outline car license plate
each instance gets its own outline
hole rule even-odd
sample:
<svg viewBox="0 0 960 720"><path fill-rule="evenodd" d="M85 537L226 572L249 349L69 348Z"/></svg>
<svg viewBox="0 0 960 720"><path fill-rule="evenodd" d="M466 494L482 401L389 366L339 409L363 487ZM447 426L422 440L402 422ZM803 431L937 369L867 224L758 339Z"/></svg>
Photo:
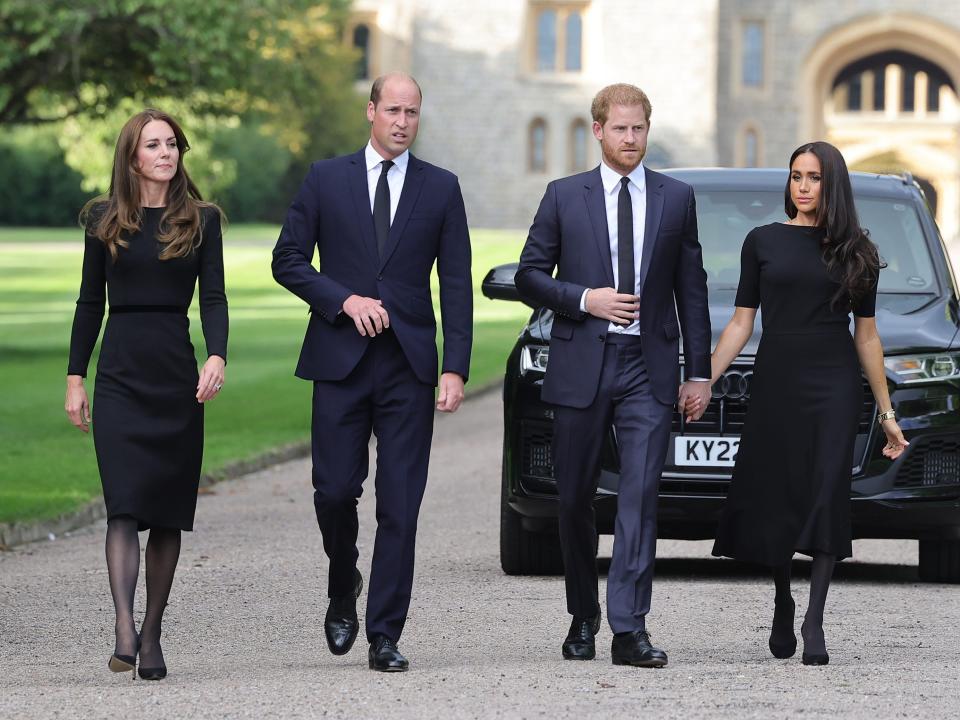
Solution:
<svg viewBox="0 0 960 720"><path fill-rule="evenodd" d="M714 437L676 436L674 446L674 465L679 466L711 467L724 466L734 466L740 441L739 437Z"/></svg>

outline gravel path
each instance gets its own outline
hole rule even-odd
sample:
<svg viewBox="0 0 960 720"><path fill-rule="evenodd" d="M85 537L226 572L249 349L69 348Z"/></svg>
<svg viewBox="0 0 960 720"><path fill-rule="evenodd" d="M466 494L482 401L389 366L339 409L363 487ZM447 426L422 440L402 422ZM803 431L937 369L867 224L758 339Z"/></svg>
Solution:
<svg viewBox="0 0 960 720"><path fill-rule="evenodd" d="M960 588L920 584L915 575L916 543L907 541L857 541L854 561L844 562L829 597L826 624L831 666L805 669L798 660L774 660L765 648L773 595L769 582L732 562L709 558L709 543L661 542L650 625L655 641L669 652L670 666L658 671L611 666L608 627L601 631L596 662L562 662L559 647L567 627L561 579L504 577L498 565L498 486L501 422L497 392L470 399L457 415L438 419L430 480L421 517L414 600L401 647L413 665L410 673L385 675L368 671L362 636L346 658L329 655L323 637L326 562L313 515L308 461L294 461L220 485L200 499L196 532L187 535L165 625L164 647L171 674L164 682L151 683L109 673L105 664L112 647L112 619L100 524L55 541L25 546L0 555L0 718L277 718L340 717L362 718L715 717L956 717L960 708ZM372 480L361 503L361 570L367 575L374 525ZM806 563L799 563L798 608L804 607ZM143 609L142 579L136 607Z"/></svg>

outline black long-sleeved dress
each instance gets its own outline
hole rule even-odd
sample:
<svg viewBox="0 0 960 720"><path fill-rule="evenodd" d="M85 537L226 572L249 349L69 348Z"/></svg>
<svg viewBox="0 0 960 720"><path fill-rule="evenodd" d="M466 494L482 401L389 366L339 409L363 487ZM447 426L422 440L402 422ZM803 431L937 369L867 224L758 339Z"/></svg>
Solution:
<svg viewBox="0 0 960 720"><path fill-rule="evenodd" d="M820 251L826 229L774 223L751 230L743 244L741 276L735 306L762 309L762 334L755 362L750 402L728 496L721 518L713 554L775 566L789 562L795 551L806 554L829 553L841 559L851 555L850 491L853 451L863 401L860 363L850 331L850 312L842 307L832 307L831 300L840 283L830 277ZM875 309L876 284L852 311L859 317L873 317Z"/></svg>
<svg viewBox="0 0 960 720"><path fill-rule="evenodd" d="M84 376L101 327L105 299L109 299L109 314L100 351L92 405L93 433L108 518L127 515L136 519L141 529L156 526L192 530L203 449L203 407L196 399L198 373L187 313L199 279L200 314L208 355L226 356L228 329L227 303L224 288L223 253L219 212L210 207L202 210L202 241L189 256L167 260L158 259L163 245L156 240L165 208L142 208L141 230L127 237L128 248L119 247L116 262L99 239L86 234L81 287L72 329L68 373Z"/></svg>

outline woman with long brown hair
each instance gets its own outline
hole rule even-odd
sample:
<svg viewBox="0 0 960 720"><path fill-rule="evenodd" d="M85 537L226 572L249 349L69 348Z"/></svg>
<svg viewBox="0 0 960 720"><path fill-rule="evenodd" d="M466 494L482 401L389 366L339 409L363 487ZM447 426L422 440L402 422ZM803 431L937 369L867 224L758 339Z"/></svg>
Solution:
<svg viewBox="0 0 960 720"><path fill-rule="evenodd" d="M861 367L866 376L880 412L877 419L885 439L881 454L894 460L908 445L894 417L886 383L881 343L874 318L878 276L882 265L876 248L859 224L848 170L840 152L827 142L813 142L797 148L791 156L785 190L786 221L753 229L744 240L735 311L712 356L712 380L718 379L751 338L757 309L762 307L762 336L755 361L750 404L713 554L760 563L772 568L775 584L775 608L768 648L776 658L792 657L797 645L794 624L795 605L790 590L791 559L796 551L812 557L810 597L801 629L804 665L823 665L829 662L822 625L825 601L835 562L852 554L850 515L851 462L862 402ZM849 329L851 311L855 320L853 337Z"/></svg>
<svg viewBox="0 0 960 720"><path fill-rule="evenodd" d="M204 201L183 166L182 155L190 148L181 127L167 114L150 108L132 117L122 128L116 147L109 194L88 203L81 216L86 229L81 287L72 328L65 407L72 424L93 435L107 512L106 561L116 614L114 651L107 664L113 672L134 671L139 658L139 677L159 680L167 673L160 642L162 620L180 552L181 531L193 528L203 446L203 403L216 397L224 383L228 322L224 283L220 209ZM208 357L199 373L189 333L187 311L198 283L202 326ZM140 560L139 530L150 529L146 550L146 610L139 633L132 614ZM105 299L109 301L109 314L99 356L92 409L83 382L104 314Z"/></svg>

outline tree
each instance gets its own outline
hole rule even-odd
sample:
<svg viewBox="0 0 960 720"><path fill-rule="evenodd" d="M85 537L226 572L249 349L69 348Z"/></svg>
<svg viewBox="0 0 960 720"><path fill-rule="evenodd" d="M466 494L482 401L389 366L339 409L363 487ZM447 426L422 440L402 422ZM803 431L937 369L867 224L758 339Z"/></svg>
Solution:
<svg viewBox="0 0 960 720"><path fill-rule="evenodd" d="M194 112L233 116L251 109L268 110L276 97L290 91L284 79L291 76L291 63L309 63L309 73L324 76L337 89L350 86L353 54L340 40L350 0L44 0L0 0L0 125L58 121L80 114L90 117L103 116L125 99L144 101L161 96L188 100ZM313 90L322 94L330 83Z"/></svg>

